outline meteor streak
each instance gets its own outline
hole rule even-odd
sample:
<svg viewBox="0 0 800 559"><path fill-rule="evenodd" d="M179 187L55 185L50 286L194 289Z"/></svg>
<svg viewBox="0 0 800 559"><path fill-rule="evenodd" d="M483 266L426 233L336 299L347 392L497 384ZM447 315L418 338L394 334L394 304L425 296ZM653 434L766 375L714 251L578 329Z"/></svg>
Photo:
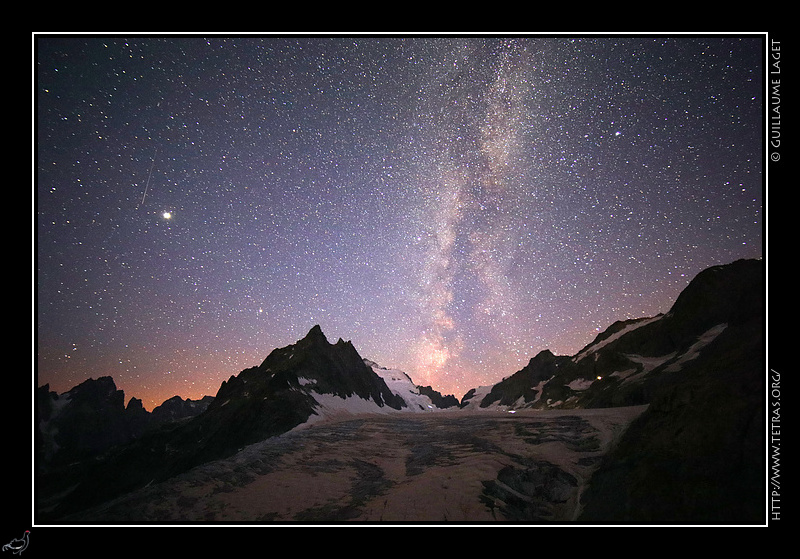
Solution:
<svg viewBox="0 0 800 559"><path fill-rule="evenodd" d="M154 148L154 154L151 161L151 166L149 171L145 189L144 190L142 199L139 207L143 206L151 177L154 165L155 159L156 151Z"/></svg>

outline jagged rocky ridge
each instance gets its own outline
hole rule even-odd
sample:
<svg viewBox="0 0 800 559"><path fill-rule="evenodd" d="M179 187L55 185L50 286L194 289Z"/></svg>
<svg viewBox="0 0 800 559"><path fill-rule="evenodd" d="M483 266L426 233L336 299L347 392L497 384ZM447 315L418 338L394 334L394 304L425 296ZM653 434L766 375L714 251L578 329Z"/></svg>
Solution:
<svg viewBox="0 0 800 559"><path fill-rule="evenodd" d="M757 524L765 521L766 473L766 408L765 267L762 260L748 260L711 268L700 273L680 296L668 314L650 327L637 329L633 337L640 348L638 355L675 356L656 364L646 375L636 398L647 398L648 409L630 425L616 448L607 454L583 497L584 508L581 520L589 522L686 523L699 524Z"/></svg>
<svg viewBox="0 0 800 559"><path fill-rule="evenodd" d="M191 419L203 412L219 397L218 409L235 402L228 409L237 409L237 413L225 412L232 416L242 415L239 400L265 401L277 392L279 387L291 387L315 395L305 399L307 404L299 407L307 412L296 411L301 423L322 415L337 405L349 407L345 400L355 397L364 400L369 407L417 410L442 409L459 405L455 396L443 396L430 387L416 386L408 375L400 371L383 368L374 362L360 358L352 344L341 340L334 346L329 345L319 326L314 326L306 337L294 345L274 350L260 366L247 369L223 382L216 396L206 396L197 401L174 396L147 413L140 399L133 397L124 405L124 394L109 376L86 380L61 396L44 385L37 389L37 444L40 469L86 459L100 454L115 446L128 443L152 430L171 428L170 424ZM260 415L261 408L252 410L251 415Z"/></svg>
<svg viewBox="0 0 800 559"><path fill-rule="evenodd" d="M132 397L126 407L124 391L118 389L112 377L105 376L94 379L88 379L67 392L59 395L46 384L38 388L36 394L36 432L37 466L40 471L54 468L77 461L89 459L103 453L112 447L127 443L143 435L150 430L158 429L167 424L192 418L207 408L213 397L207 396L199 400L184 399L176 395L147 413L140 399Z"/></svg>
<svg viewBox="0 0 800 559"><path fill-rule="evenodd" d="M480 409L505 408L510 409L591 408L648 404L648 409L630 425L616 448L607 454L583 497L584 510L579 520L590 522L679 523L757 523L763 520L765 487L765 407L766 341L765 336L766 272L763 260L740 260L730 264L708 268L694 278L665 315L615 323L574 356L557 356L546 350L535 356L524 369L490 387L470 391L462 401L462 406Z"/></svg>
<svg viewBox="0 0 800 559"><path fill-rule="evenodd" d="M404 373L383 368L361 357L350 342L341 340L331 345L317 324L296 344L273 350L261 365L247 369L223 382L216 395L197 402L172 398L148 414L135 397L125 408L123 391L118 390L110 377L89 380L61 396L49 391L46 385L38 389L37 436L40 510L55 517L84 508L150 483L166 479L205 462L229 456L248 445L344 410L349 412L402 411L426 411L457 405L454 396L445 397L428 387L416 387ZM71 493L55 502L49 497L71 487Z"/></svg>
<svg viewBox="0 0 800 559"><path fill-rule="evenodd" d="M207 396L199 400L184 399L178 396L169 399L149 412L145 410L141 400L133 397L124 405L124 392L118 389L110 375L94 379L88 379L67 392L60 395L50 390L49 385L38 387L36 394L36 441L38 470L42 471L96 456L115 446L127 443L143 435L149 430L157 429L166 424L191 418L205 410L213 397Z"/></svg>
<svg viewBox="0 0 800 559"><path fill-rule="evenodd" d="M654 317L615 322L574 356L557 356L548 350L541 351L520 371L492 386L470 391L462 400L462 406L520 408L584 408L638 405L651 402L654 396L679 377L678 373L694 366L699 356L707 351L718 352L713 343L720 338L741 335L741 326L754 320L762 327L764 319L764 266L761 260L740 260L728 265L709 268L697 275L666 314Z"/></svg>
<svg viewBox="0 0 800 559"><path fill-rule="evenodd" d="M759 445L764 441L758 422L763 415L763 397L765 272L763 261L749 260L701 271L665 315L615 323L574 356L557 356L546 350L535 356L525 368L493 386L470 391L459 404L469 410L583 408L650 404L649 409L631 426L616 449L606 457L583 501L585 521L692 521L705 511L725 509L737 521L752 510L762 488ZM207 461L231 455L247 445L287 431L339 410L409 412L454 407L455 397L443 397L428 387L416 387L403 372L388 370L361 358L350 342L329 343L317 325L295 345L275 350L260 364L226 380L203 412L183 422L163 422L127 444L112 446L101 459L51 471L39 481L46 495L69 486L76 488L52 509L43 508L53 519L175 474ZM129 417L141 415L132 400Z"/></svg>

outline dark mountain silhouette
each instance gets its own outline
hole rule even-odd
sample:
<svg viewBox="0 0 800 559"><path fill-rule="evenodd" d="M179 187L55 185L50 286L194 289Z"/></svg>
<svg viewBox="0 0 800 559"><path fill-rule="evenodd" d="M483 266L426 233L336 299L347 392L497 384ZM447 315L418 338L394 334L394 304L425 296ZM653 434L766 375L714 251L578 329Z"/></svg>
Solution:
<svg viewBox="0 0 800 559"><path fill-rule="evenodd" d="M629 428L615 449L607 454L584 497L583 521L598 522L750 524L764 522L764 500L766 496L765 427L766 340L765 335L765 268L762 261L740 261L702 271L684 291L668 314L648 331L638 333L635 344L655 352L674 351L678 357L649 373L650 378L642 392L651 405ZM719 332L705 345L693 341L710 331Z"/></svg>
<svg viewBox="0 0 800 559"><path fill-rule="evenodd" d="M214 398L207 401L205 409L185 421L171 421L178 416L185 417L188 404L169 401L152 412L158 418L170 417L131 436L121 426L121 420L108 426L109 440L85 453L81 457L97 456L102 450L107 453L98 461L87 461L67 466L63 460L60 468L51 467L41 475L41 502L58 489L74 486L70 494L58 503L52 514L60 515L84 508L155 481L161 481L207 461L227 457L245 446L290 430L317 414L320 395L363 399L377 406L400 410L406 405L364 361L350 342L339 340L335 345L328 342L319 326L314 326L303 339L292 345L273 350L260 366L247 369L223 382ZM106 406L105 401L79 408L97 424L83 422L74 429L90 440L102 438L105 407L111 407L114 419L121 415L122 392L116 390L110 377L98 381L86 381L88 386L102 385L106 392L113 391L114 404ZM44 386L40 391L40 399L50 403L48 392ZM52 416L52 406L44 406L41 413ZM169 413L178 407L181 413ZM199 406L189 406L193 412Z"/></svg>
<svg viewBox="0 0 800 559"><path fill-rule="evenodd" d="M67 462L84 459L117 444L129 441L141 430L137 405L132 405L130 410L125 409L123 392L118 390L111 377L102 377L96 380L90 378L61 396L49 391L49 386L45 385L37 390L37 425L39 434L38 449L40 458L48 462L56 459Z"/></svg>
<svg viewBox="0 0 800 559"><path fill-rule="evenodd" d="M604 458L583 495L581 520L589 522L757 522L763 512L764 466L765 265L762 260L744 260L704 270L687 286L666 315L616 322L574 356L558 356L546 349L533 357L525 368L485 390L475 389L466 394L459 405L465 409L567 409L649 405ZM329 402L366 402L375 410L415 413L431 408L455 408L456 400L426 387L414 387L405 373L386 370L362 358L350 342L329 343L319 326L314 326L301 341L273 351L259 366L247 369L223 382L214 398L198 404L172 399L153 411L145 428L147 413L134 398L125 409L121 393L107 377L75 387L66 401L43 387L37 392L41 449L55 449L54 442L69 449L37 478L40 521L58 521L73 513L154 482L162 481L202 463L231 456L245 446L281 434L325 414ZM74 431L47 430L59 418L72 417ZM394 382L403 383L404 400ZM66 490L64 498L49 498Z"/></svg>
<svg viewBox="0 0 800 559"><path fill-rule="evenodd" d="M521 370L491 387L490 392L480 395L474 390L462 399L462 406L526 408L583 408L638 405L652 402L655 396L682 382L687 370L691 370L699 363L698 356L708 354L714 359L721 359L719 341L751 334L742 325L752 325L763 330L765 318L765 268L762 260L740 260L728 265L709 268L698 274L683 291L667 314L654 317L615 322L574 356L556 356L546 349L539 353ZM756 355L765 358L763 335L748 336L742 343L750 347L753 341L760 342Z"/></svg>
<svg viewBox="0 0 800 559"><path fill-rule="evenodd" d="M199 400L184 399L179 396L174 396L153 409L151 413L153 420L158 423L164 423L188 419L197 415L206 409L214 399L212 396L205 396Z"/></svg>
<svg viewBox="0 0 800 559"><path fill-rule="evenodd" d="M197 401L174 396L150 412L145 411L141 399L131 398L126 407L124 391L119 390L111 377L106 376L95 379L88 379L67 392L60 395L49 390L49 385L40 386L36 391L37 409L36 441L37 455L37 465L41 471L94 457L116 446L127 443L143 435L147 430L154 429L171 422L190 418L202 412L214 398L209 396Z"/></svg>
<svg viewBox="0 0 800 559"><path fill-rule="evenodd" d="M583 494L584 510L580 519L589 522L701 523L753 523L763 519L765 424L765 266L762 260L742 260L702 271L687 286L666 315L615 323L573 357L557 356L546 350L535 356L526 367L497 384L481 397L474 391L464 398L462 406L552 409L650 405L630 427L594 475L589 489Z"/></svg>

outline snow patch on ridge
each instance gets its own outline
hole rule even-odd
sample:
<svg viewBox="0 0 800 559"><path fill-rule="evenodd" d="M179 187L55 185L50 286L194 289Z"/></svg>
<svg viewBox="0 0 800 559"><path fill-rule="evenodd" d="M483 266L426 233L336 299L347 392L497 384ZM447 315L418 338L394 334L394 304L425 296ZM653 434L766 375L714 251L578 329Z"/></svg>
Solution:
<svg viewBox="0 0 800 559"><path fill-rule="evenodd" d="M303 378L298 378L299 385L310 394L316 402L315 413L304 423L294 429L301 429L331 419L341 419L362 414L392 414L438 412L444 411L434 405L428 396L420 394L419 390L408 375L401 370L385 368L370 360L364 358L364 363L374 371L386 384L389 389L405 401L406 407L399 410L386 406L382 406L370 399L365 399L358 396L342 397L331 394L316 393L313 388L316 383L313 379Z"/></svg>
<svg viewBox="0 0 800 559"><path fill-rule="evenodd" d="M701 335L695 343L674 362L667 366L665 371L670 372L674 372L680 370L685 363L696 358L699 354L701 350L719 336L727 327L727 323L722 323L711 328Z"/></svg>
<svg viewBox="0 0 800 559"><path fill-rule="evenodd" d="M628 325L612 335L596 344L592 345L575 355L573 359L576 363L587 356L594 353L608 344L616 340L626 334L641 327L660 319L660 315L652 318L642 320Z"/></svg>
<svg viewBox="0 0 800 559"><path fill-rule="evenodd" d="M675 372L681 370L685 363L698 357L700 351L720 335L727 327L727 323L722 323L711 328L698 337L697 341L689 348L681 354L675 352L662 356L648 357L632 354L624 354L628 359L642 367L642 370L633 375L620 373L618 376L623 376L625 381L636 380L649 373L658 367L665 365L664 372Z"/></svg>
<svg viewBox="0 0 800 559"><path fill-rule="evenodd" d="M578 378L580 379L574 380L567 385L571 390L576 391L581 391L586 390L596 381L593 379L591 380Z"/></svg>
<svg viewBox="0 0 800 559"><path fill-rule="evenodd" d="M480 405L481 401L490 393L493 387L491 384L486 386L480 386L474 389L474 395L469 398L466 402L462 401L463 409L474 410L496 409L496 405L489 406L488 408L481 408Z"/></svg>
<svg viewBox="0 0 800 559"><path fill-rule="evenodd" d="M406 403L407 408L402 411L408 412L418 412L441 411L441 409L435 406L428 396L420 394L419 390L410 377L402 370L385 368L370 360L364 359L365 364L373 370L379 377L383 379L389 389L395 394L401 397Z"/></svg>

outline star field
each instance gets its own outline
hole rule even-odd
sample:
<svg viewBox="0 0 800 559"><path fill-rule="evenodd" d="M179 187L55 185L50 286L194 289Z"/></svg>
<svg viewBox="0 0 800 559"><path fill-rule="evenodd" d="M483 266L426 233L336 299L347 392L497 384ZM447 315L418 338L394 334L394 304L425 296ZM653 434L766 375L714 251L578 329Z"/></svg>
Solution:
<svg viewBox="0 0 800 559"><path fill-rule="evenodd" d="M415 381L460 398L469 388L492 384L522 368L541 349L571 356L614 321L665 312L694 275L709 266L763 255L763 36L709 37L405 37L334 36L152 37L39 36L34 40L36 316L37 383L62 393L87 378L111 375L119 387L151 409L173 395L194 398L215 394L221 382L320 325L330 340L351 339L363 357L408 372Z"/></svg>

